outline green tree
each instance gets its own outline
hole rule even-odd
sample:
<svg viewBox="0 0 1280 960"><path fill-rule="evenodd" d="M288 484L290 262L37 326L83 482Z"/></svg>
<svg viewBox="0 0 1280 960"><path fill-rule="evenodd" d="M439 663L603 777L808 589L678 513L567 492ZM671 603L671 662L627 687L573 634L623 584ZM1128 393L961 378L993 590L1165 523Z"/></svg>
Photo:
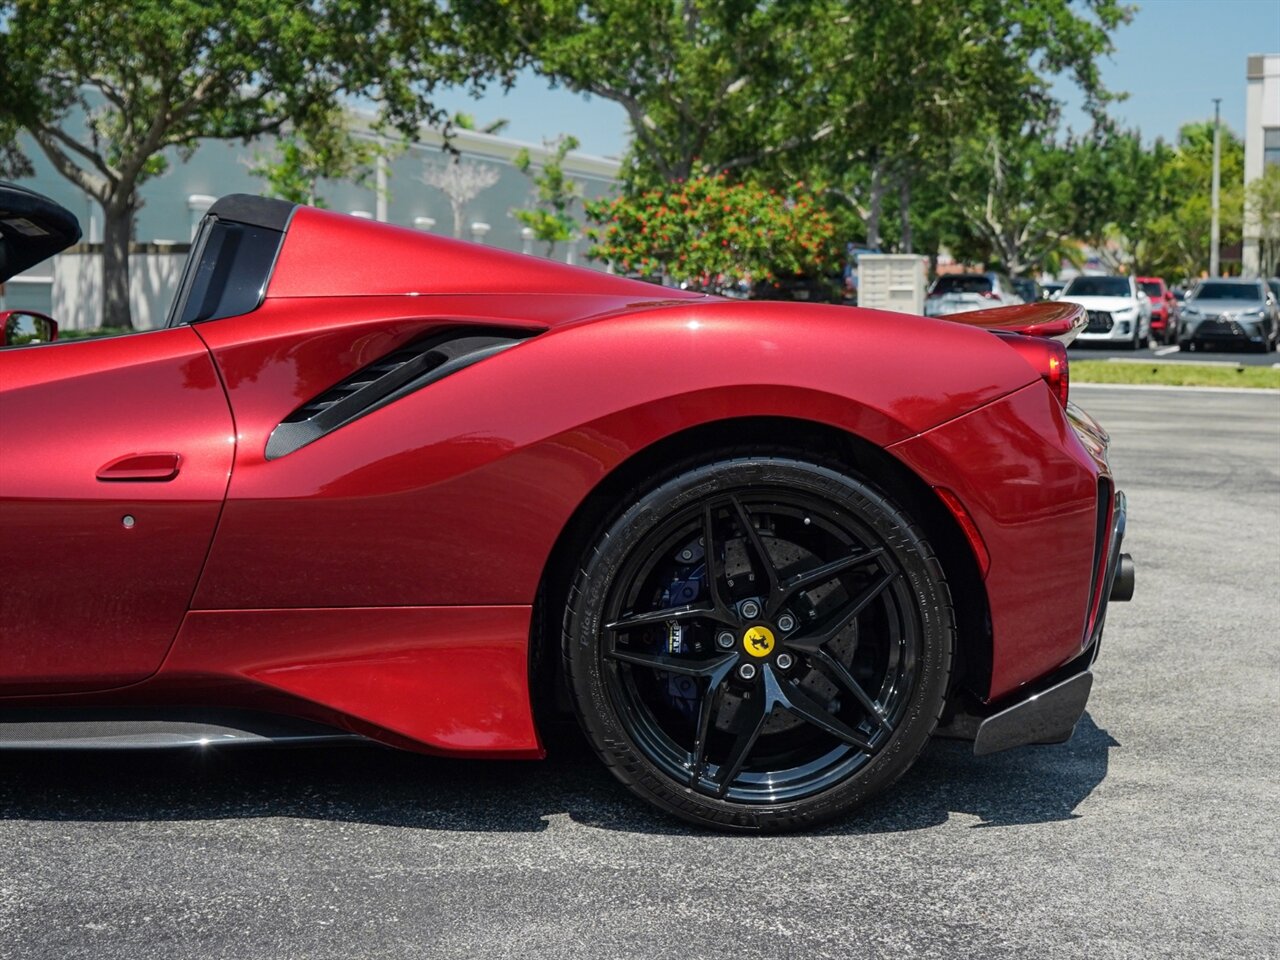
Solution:
<svg viewBox="0 0 1280 960"><path fill-rule="evenodd" d="M803 67L780 57L785 35L804 22L798 11L811 5L809 0L789 4L720 0L460 0L454 5L471 22L499 31L521 62L531 64L558 85L619 103L627 113L634 136L626 179L637 184L680 180L756 153L781 97Z"/></svg>
<svg viewBox="0 0 1280 960"><path fill-rule="evenodd" d="M1143 145L1139 131L1119 131L1101 125L1084 138L1071 144L1073 162L1070 206L1073 234L1092 247L1103 264L1115 272L1141 270L1148 252L1145 240L1154 218L1167 208L1170 201L1160 172L1170 155L1170 149L1159 139L1149 148Z"/></svg>
<svg viewBox="0 0 1280 960"><path fill-rule="evenodd" d="M0 0L0 142L11 143L24 131L58 172L99 203L103 210L104 326L131 326L128 296L128 251L142 183L163 173L173 157L186 158L202 138L248 139L293 125L298 129L321 128L346 94L375 97L405 130L424 117L440 117L429 103L430 90L439 79L472 80L495 68L458 33L444 9L431 0L316 0L298 5L269 0L135 0L115 4L89 0Z"/></svg>
<svg viewBox="0 0 1280 960"><path fill-rule="evenodd" d="M833 222L813 193L797 183L789 193L748 183L733 183L724 174L649 188L638 194L587 202L587 214L599 226L589 231L596 244L588 255L617 264L622 270L657 277L664 276L702 288L714 288L743 279L755 281L805 274L830 272L838 262Z"/></svg>
<svg viewBox="0 0 1280 960"><path fill-rule="evenodd" d="M266 195L301 204L325 207L319 192L320 180L346 180L368 188L374 181L378 158L392 152L379 138L359 135L353 132L343 110L336 105L329 109L317 111L317 117L281 130L270 153L256 153L249 173L264 180Z"/></svg>
<svg viewBox="0 0 1280 960"><path fill-rule="evenodd" d="M509 126L510 121L505 118L499 118L479 126L473 114L458 111L449 118L449 125L457 129L480 132L491 135L497 135Z"/></svg>
<svg viewBox="0 0 1280 960"><path fill-rule="evenodd" d="M1109 33L1130 15L1120 0L796 0L790 3L762 3L745 0L460 0L459 5L480 22L503 24L518 54L555 82L617 102L627 111L635 135L630 174L638 180L686 178L691 174L748 168L757 174L776 167L780 179L806 170L804 164L820 163L824 172L843 169L851 162L870 162L873 170L899 153L971 128L977 118L1010 117L1013 127L1052 108L1051 78L1068 72L1085 92L1087 107L1100 111L1110 96L1101 83L1096 62L1111 50Z"/></svg>
<svg viewBox="0 0 1280 960"><path fill-rule="evenodd" d="M1071 257L1075 161L1076 149L1056 142L1050 131L1036 125L1015 135L985 134L967 138L957 152L946 178L953 216L950 245L962 259L988 262L1016 275L1028 275L1046 267L1052 268Z"/></svg>
<svg viewBox="0 0 1280 960"><path fill-rule="evenodd" d="M534 182L538 204L535 208L513 211L518 220L532 230L535 239L546 244L545 252L548 257L553 256L557 244L573 240L578 228L578 222L573 213L573 208L582 198L582 186L564 173L564 162L568 153L578 148L580 142L574 136L564 135L547 145L551 154L536 168L529 150L522 148L513 158L514 166Z"/></svg>
<svg viewBox="0 0 1280 960"><path fill-rule="evenodd" d="M15 179L31 176L34 172L29 159L21 150L17 143L11 139L0 143L0 177ZM0 136L12 137L12 130L6 130L2 120L0 120Z"/></svg>
<svg viewBox="0 0 1280 960"><path fill-rule="evenodd" d="M1209 122L1197 122L1182 126L1176 146L1161 153L1160 164L1155 174L1158 200L1152 216L1146 219L1136 241L1137 267L1143 273L1163 276L1173 281L1194 279L1206 271L1209 264L1213 125ZM1243 211L1243 177L1244 154L1242 141L1224 127L1222 132L1220 217L1222 246L1227 247L1240 242Z"/></svg>
<svg viewBox="0 0 1280 960"><path fill-rule="evenodd" d="M902 246L911 248L911 194L921 179L948 168L957 145L981 130L997 138L1016 138L1027 127L1052 128L1057 108L1051 85L1057 76L1068 74L1083 93L1086 107L1100 119L1113 96L1102 84L1096 62L1112 51L1111 32L1130 17L1130 9L1116 0L915 0L911 3L828 0L812 18L815 25L829 26L804 39L810 65L797 126L809 132L791 162L857 204L866 225L865 238L869 246L881 246L883 212L896 193Z"/></svg>

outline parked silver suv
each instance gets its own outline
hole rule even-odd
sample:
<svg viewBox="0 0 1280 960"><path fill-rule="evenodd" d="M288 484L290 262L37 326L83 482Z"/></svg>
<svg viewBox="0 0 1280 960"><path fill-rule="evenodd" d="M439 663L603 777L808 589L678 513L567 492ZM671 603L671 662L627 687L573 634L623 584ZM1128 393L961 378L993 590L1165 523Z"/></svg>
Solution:
<svg viewBox="0 0 1280 960"><path fill-rule="evenodd" d="M1192 351L1213 347L1244 349L1252 348L1264 352L1275 350L1280 329L1280 313L1275 296L1264 281L1256 279L1221 278L1200 280L1182 305L1180 339L1184 349Z"/></svg>

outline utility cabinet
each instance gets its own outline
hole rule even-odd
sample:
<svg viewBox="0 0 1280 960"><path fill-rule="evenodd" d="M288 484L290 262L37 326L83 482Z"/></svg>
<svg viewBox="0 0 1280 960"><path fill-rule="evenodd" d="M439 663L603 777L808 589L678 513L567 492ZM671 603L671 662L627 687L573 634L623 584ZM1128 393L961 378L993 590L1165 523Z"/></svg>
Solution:
<svg viewBox="0 0 1280 960"><path fill-rule="evenodd" d="M868 308L923 315L926 284L926 257L912 254L861 254L858 259L858 306Z"/></svg>

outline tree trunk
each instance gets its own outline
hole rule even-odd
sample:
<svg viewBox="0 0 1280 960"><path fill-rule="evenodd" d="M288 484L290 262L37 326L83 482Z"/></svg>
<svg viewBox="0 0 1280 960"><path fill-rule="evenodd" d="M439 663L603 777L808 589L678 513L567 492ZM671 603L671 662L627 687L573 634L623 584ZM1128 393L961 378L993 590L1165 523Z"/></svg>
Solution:
<svg viewBox="0 0 1280 960"><path fill-rule="evenodd" d="M880 161L876 161L872 168L867 221L867 245L871 250L879 249L881 245L880 224L885 189Z"/></svg>
<svg viewBox="0 0 1280 960"><path fill-rule="evenodd" d="M913 253L913 241L910 217L910 195L911 191L910 174L904 171L899 182L899 210L901 221L901 233L900 246L901 252L909 254Z"/></svg>
<svg viewBox="0 0 1280 960"><path fill-rule="evenodd" d="M102 326L132 329L129 274L129 248L137 206L136 202L128 199L118 202L103 203L104 221L102 262L103 301Z"/></svg>

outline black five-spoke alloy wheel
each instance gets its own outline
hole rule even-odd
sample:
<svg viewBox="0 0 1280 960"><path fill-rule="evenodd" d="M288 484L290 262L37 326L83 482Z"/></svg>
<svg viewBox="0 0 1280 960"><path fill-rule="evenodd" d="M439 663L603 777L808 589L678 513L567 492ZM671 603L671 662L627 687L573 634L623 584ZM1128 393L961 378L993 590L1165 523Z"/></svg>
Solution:
<svg viewBox="0 0 1280 960"><path fill-rule="evenodd" d="M580 720L597 751L620 779L639 795L687 819L731 829L776 830L801 827L840 815L902 775L926 742L943 705L954 631L950 600L940 568L922 534L901 511L869 484L829 468L782 456L724 460L690 470L650 492L615 521L597 544L574 586L566 619L566 665Z"/></svg>

